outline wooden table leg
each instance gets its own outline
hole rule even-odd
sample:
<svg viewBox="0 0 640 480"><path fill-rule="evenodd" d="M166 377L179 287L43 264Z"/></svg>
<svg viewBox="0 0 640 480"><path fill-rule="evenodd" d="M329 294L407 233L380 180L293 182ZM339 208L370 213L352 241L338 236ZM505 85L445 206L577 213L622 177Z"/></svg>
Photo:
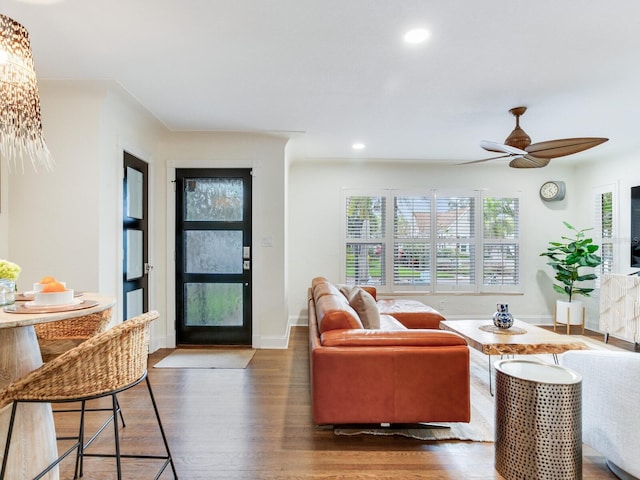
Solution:
<svg viewBox="0 0 640 480"><path fill-rule="evenodd" d="M19 405L7 465L8 478L13 479L32 478L58 457L51 404L24 404ZM42 361L33 325L21 327L0 329L0 389L14 380L23 376L42 365ZM0 460L5 448L7 431L11 409L11 404L0 411ZM49 480L57 480L59 476L57 467L43 478Z"/></svg>

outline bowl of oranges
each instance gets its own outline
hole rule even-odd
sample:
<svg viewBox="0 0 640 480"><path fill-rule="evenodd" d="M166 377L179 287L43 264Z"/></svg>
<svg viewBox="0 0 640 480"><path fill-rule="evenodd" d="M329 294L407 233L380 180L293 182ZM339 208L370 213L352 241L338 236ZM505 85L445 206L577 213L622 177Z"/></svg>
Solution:
<svg viewBox="0 0 640 480"><path fill-rule="evenodd" d="M50 276L46 276L41 279L39 283L34 284L34 304L39 306L48 305L64 305L73 303L74 295L74 289L67 289L65 282L61 282Z"/></svg>

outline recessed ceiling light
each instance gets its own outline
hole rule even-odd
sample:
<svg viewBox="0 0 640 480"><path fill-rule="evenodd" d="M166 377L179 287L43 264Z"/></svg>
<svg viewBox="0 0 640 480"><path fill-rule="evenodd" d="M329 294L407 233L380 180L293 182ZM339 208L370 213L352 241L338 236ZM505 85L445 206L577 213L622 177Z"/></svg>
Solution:
<svg viewBox="0 0 640 480"><path fill-rule="evenodd" d="M365 148L365 144L363 143L354 143L352 146L353 149L356 150L361 150Z"/></svg>
<svg viewBox="0 0 640 480"><path fill-rule="evenodd" d="M408 31L404 36L405 43L413 44L417 44L425 42L430 36L430 32L425 29L419 28Z"/></svg>

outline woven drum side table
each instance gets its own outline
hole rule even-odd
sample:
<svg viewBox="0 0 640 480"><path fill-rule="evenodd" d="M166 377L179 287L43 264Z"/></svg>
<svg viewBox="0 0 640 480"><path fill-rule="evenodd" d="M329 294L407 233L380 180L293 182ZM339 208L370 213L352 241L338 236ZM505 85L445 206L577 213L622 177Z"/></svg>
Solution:
<svg viewBox="0 0 640 480"><path fill-rule="evenodd" d="M506 480L557 480L582 479L582 414L581 397L582 377L577 373L564 367L530 360L511 359L496 361L495 434L495 468Z"/></svg>

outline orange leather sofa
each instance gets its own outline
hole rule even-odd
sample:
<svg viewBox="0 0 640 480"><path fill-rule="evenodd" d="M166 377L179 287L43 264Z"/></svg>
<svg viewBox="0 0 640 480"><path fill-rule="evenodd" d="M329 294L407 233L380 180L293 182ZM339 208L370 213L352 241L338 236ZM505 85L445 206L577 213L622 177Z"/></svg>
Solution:
<svg viewBox="0 0 640 480"><path fill-rule="evenodd" d="M347 296L323 277L316 277L308 294L309 322L309 351L313 421L317 424L384 424L442 422L470 422L469 350L465 340L457 334L439 330L439 321L445 319L437 311L419 302L398 300L393 305L394 315L379 314L380 326L374 329L364 327L359 315L349 302ZM389 307L389 301L376 301L379 311ZM363 287L375 301L375 288ZM403 302L407 302L407 312L401 312Z"/></svg>

